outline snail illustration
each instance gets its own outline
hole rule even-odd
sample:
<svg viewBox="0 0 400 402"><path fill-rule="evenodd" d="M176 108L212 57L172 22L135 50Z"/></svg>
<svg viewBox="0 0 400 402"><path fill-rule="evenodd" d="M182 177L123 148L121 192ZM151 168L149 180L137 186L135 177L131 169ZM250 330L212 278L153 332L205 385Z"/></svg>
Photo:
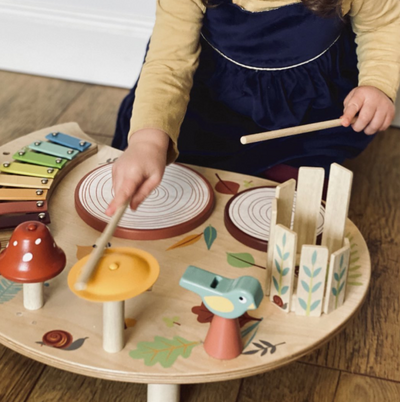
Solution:
<svg viewBox="0 0 400 402"><path fill-rule="evenodd" d="M282 299L278 295L274 295L273 298L273 302L280 307L284 309L286 309L287 305L287 303L283 303Z"/></svg>
<svg viewBox="0 0 400 402"><path fill-rule="evenodd" d="M44 334L41 341L35 342L43 346L47 346L65 350L70 351L76 350L80 348L88 337L78 339L74 341L72 336L69 332L61 330L53 330Z"/></svg>

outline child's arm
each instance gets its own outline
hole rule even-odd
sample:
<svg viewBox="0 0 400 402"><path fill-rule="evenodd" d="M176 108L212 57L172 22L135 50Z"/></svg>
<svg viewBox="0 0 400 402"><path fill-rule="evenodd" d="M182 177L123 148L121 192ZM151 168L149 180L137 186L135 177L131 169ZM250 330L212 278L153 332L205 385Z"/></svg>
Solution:
<svg viewBox="0 0 400 402"><path fill-rule="evenodd" d="M176 145L181 123L185 114L193 79L193 75L197 67L200 50L200 33L204 11L201 0L157 0L156 20L144 66L143 65L135 95L127 150L115 163L113 169L113 186L115 197L106 211L107 215L112 215L118 206L132 196L131 208L135 209L160 182L166 165L174 161L178 154Z"/></svg>
<svg viewBox="0 0 400 402"><path fill-rule="evenodd" d="M356 37L359 74L359 87L350 92L344 102L345 110L342 118L344 126L348 126L355 115L359 113L357 121L352 127L358 132L364 130L367 135L386 129L390 124L394 116L395 109L393 103L396 97L400 81L400 0L346 0L344 4L344 13L349 12Z"/></svg>
<svg viewBox="0 0 400 402"><path fill-rule="evenodd" d="M135 135L130 141L128 147L122 155L114 164L112 169L114 198L106 210L107 215L112 216L117 208L127 200L132 197L130 204L131 209L136 209L139 205L161 181L166 164L167 153L170 140L166 133L157 129L144 129L135 133Z"/></svg>

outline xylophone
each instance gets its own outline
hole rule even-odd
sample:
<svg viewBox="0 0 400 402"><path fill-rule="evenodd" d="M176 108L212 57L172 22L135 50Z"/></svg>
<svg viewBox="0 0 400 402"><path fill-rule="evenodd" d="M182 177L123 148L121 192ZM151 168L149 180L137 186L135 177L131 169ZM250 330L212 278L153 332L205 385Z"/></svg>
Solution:
<svg viewBox="0 0 400 402"><path fill-rule="evenodd" d="M12 149L3 151L3 156L8 157L0 164L0 229L8 229L13 228L26 221L39 221L46 224L50 223L50 216L48 210L48 201L56 187L70 170L87 158L97 152L97 145L61 132L54 131L45 136L46 140L36 140L17 150Z"/></svg>

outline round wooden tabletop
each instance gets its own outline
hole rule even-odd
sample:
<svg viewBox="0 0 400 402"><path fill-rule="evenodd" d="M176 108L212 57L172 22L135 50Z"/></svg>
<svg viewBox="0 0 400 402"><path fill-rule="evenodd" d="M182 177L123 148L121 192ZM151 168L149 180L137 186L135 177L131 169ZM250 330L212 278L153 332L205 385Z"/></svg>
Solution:
<svg viewBox="0 0 400 402"><path fill-rule="evenodd" d="M212 169L192 167L209 182L215 193L215 208L207 220L187 233L172 238L147 241L131 240L113 237L111 247L133 247L151 253L160 264L160 275L152 289L125 302L125 348L116 354L106 353L102 347L102 304L79 298L68 289L67 278L69 269L90 250L100 234L80 219L74 207L74 194L77 184L87 173L119 156L121 152L101 145L98 153L79 164L59 184L50 201L51 231L58 245L67 254L67 267L59 276L45 283L45 305L41 310L29 311L23 308L21 286L0 277L0 342L15 351L46 364L69 371L94 377L129 382L156 384L176 384L220 381L244 377L268 371L293 361L319 347L341 330L362 304L369 285L371 270L368 250L362 235L352 222L347 221L346 234L351 243L350 279L346 291L345 304L328 315L324 314L319 318L298 316L293 313L285 313L265 297L259 308L242 317L240 322L245 348L242 354L234 360L220 361L209 357L202 346L209 327L210 313L202 307L199 295L179 287L179 281L189 264L229 278L250 275L257 278L264 287L266 253L249 247L234 239L224 226L224 208L234 193L247 188L272 185L266 180ZM0 163L4 160L3 153L19 149L23 145L43 137L51 131L59 131L79 137L85 136L76 124L68 123L43 130L14 141L0 148ZM221 191L221 181L225 183L232 191Z"/></svg>

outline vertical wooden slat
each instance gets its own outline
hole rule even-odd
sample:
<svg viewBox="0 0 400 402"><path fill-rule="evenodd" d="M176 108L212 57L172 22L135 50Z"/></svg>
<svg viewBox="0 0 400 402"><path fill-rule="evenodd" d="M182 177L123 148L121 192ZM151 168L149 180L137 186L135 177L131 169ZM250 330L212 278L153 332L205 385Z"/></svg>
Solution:
<svg viewBox="0 0 400 402"><path fill-rule="evenodd" d="M338 250L343 246L343 242L345 231L346 217L347 219L350 200L352 182L353 178L353 173L349 170L335 163L331 165L330 175L327 196L324 227L322 238L322 245L328 247L330 254Z"/></svg>
<svg viewBox="0 0 400 402"><path fill-rule="evenodd" d="M324 313L330 313L342 305L344 301L346 288L350 255L350 243L348 238L345 238L345 246L331 254L330 260L328 277L327 282L327 286L325 294L324 309Z"/></svg>
<svg viewBox="0 0 400 402"><path fill-rule="evenodd" d="M320 210L322 195L324 180L324 169L318 168L300 167L299 172L295 212L293 231L297 233L298 239L297 252L300 252L301 248L304 244L313 245L316 243L316 237L318 217L320 213Z"/></svg>
<svg viewBox="0 0 400 402"><path fill-rule="evenodd" d="M293 178L276 187L276 194L278 209L279 213L278 214L277 223L281 224L287 228L291 229L292 225L293 205L294 201L294 197L296 182Z"/></svg>
<svg viewBox="0 0 400 402"><path fill-rule="evenodd" d="M323 299L325 287L325 281L328 258L328 249L323 246L312 246L304 245L301 250L301 257L297 290L296 315L316 316L320 316L322 311Z"/></svg>
<svg viewBox="0 0 400 402"><path fill-rule="evenodd" d="M282 225L277 224L275 230L275 237L273 255L272 280L270 294L270 300L287 312L290 312L292 298L295 266L297 242L297 234Z"/></svg>

